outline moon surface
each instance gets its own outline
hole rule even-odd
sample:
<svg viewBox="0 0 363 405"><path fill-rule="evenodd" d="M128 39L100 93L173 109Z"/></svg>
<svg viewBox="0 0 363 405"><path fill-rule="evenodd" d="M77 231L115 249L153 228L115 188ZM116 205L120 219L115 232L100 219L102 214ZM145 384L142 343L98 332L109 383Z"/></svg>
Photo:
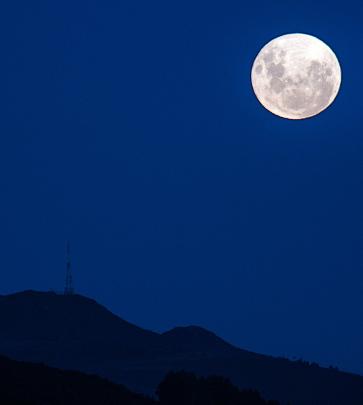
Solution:
<svg viewBox="0 0 363 405"><path fill-rule="evenodd" d="M341 82L341 70L339 62L333 51L322 41L311 35L297 33L280 36L267 43L258 54L253 64L251 75L253 89L257 98L265 108L274 114L287 119L302 119L314 116L326 109L334 100L338 93Z"/></svg>

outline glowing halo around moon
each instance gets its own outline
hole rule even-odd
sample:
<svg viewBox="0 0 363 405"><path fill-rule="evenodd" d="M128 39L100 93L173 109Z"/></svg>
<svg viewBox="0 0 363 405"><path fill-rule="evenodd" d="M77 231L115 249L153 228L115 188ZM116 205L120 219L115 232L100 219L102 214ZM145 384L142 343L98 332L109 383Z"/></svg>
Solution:
<svg viewBox="0 0 363 405"><path fill-rule="evenodd" d="M252 87L257 98L264 107L274 114L284 118L297 120L311 117L317 115L331 105L338 94L341 82L341 70L339 62L333 51L322 41L311 35L297 33L280 36L267 43L258 54L253 64L251 75Z"/></svg>

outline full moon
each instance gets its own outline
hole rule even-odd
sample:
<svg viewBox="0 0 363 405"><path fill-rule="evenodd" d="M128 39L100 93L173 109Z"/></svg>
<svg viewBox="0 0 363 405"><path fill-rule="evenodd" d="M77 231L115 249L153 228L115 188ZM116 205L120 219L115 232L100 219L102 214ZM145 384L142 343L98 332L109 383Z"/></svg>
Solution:
<svg viewBox="0 0 363 405"><path fill-rule="evenodd" d="M252 84L255 95L264 107L274 114L287 119L302 119L314 116L326 109L336 98L341 84L341 69L337 58L332 50L322 41L311 35L297 33L280 36L267 43L258 54L253 64L251 75Z"/></svg>

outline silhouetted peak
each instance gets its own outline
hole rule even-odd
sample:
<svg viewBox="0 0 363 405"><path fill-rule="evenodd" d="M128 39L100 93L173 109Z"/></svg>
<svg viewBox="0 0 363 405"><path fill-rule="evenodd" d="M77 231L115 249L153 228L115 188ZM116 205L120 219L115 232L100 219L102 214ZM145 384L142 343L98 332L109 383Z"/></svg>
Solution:
<svg viewBox="0 0 363 405"><path fill-rule="evenodd" d="M24 291L16 292L11 294L5 295L0 295L0 299L15 300L20 300L24 299L33 300L56 300L60 301L71 300L78 302L82 301L99 305L95 300L78 294L68 295L50 290L51 291L25 290Z"/></svg>
<svg viewBox="0 0 363 405"><path fill-rule="evenodd" d="M233 348L231 345L220 338L210 331L201 327L196 326L176 327L167 332L163 333L163 337L170 343L178 346L184 349L191 349L201 351L208 351L213 350L214 352L222 350L224 352Z"/></svg>
<svg viewBox="0 0 363 405"><path fill-rule="evenodd" d="M121 342L125 339L135 339L155 335L154 333L142 329L122 319L94 300L78 294L70 295L59 294L51 291L43 292L28 290L0 297L0 322L2 326L0 334L15 335L19 337L28 338L36 337L51 338L62 336L62 339L72 338L83 339L100 339L113 337Z"/></svg>
<svg viewBox="0 0 363 405"><path fill-rule="evenodd" d="M67 315L68 319L72 318L87 317L89 313L96 317L101 316L111 318L117 318L122 320L94 300L84 296L76 294L72 295L66 295L50 291L44 292L29 290L6 295L0 297L0 307L6 307L14 316L19 315L31 314L34 320L43 317L45 313L51 313L54 319Z"/></svg>

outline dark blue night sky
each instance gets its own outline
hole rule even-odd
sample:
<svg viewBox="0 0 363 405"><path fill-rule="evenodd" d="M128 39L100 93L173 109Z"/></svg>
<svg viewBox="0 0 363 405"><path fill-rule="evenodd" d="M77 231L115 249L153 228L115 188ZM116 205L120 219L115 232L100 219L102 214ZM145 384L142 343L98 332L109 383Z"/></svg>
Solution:
<svg viewBox="0 0 363 405"><path fill-rule="evenodd" d="M61 290L64 284L66 239L71 239L76 291L93 297L126 319L141 326L162 331L176 325L197 324L210 329L238 346L262 353L307 359L363 373L363 162L362 83L363 1L286 1L138 1L134 0L40 1L3 1L0 7L1 60L0 67L1 110L0 131L0 232L1 294L27 289ZM276 117L261 106L251 90L250 69L258 50L273 37L292 32L304 32L321 38L337 53L343 72L342 88L334 104L320 115L304 121L290 121Z"/></svg>

